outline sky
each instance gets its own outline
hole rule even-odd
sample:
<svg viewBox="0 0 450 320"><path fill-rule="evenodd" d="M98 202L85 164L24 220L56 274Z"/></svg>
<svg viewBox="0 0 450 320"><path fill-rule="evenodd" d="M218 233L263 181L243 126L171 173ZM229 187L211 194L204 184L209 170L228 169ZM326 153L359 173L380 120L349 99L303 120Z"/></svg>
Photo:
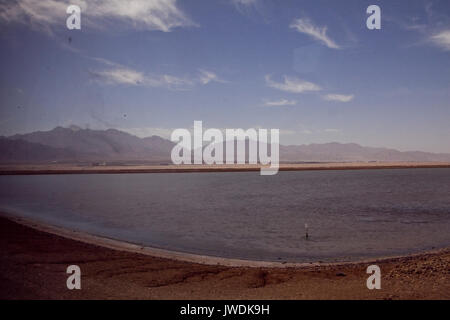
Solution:
<svg viewBox="0 0 450 320"><path fill-rule="evenodd" d="M195 120L202 120L204 128L280 128L280 142L285 145L336 142L352 142L368 146L450 153L450 2L446 0L425 1L405 0L392 1L254 0L109 0L72 0L68 1L42 0L0 1L0 136L73 125L94 129L116 128L142 137L156 135L168 138L175 128L191 128ZM71 3L81 7L81 30L68 30L66 9ZM381 30L369 30L366 25L368 5L377 4L381 10Z"/></svg>

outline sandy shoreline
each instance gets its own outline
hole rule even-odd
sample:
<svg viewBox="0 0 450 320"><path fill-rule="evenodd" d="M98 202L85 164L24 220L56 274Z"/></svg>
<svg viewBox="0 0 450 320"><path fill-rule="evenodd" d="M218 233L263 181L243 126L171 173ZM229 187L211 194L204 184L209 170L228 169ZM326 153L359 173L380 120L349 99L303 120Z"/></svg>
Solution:
<svg viewBox="0 0 450 320"><path fill-rule="evenodd" d="M148 251L138 246L101 238L89 236L24 220L14 221L9 218L0 217L1 240L0 278L2 282L1 297L5 299L29 298L34 299L221 299L450 299L450 248L403 257L387 258L360 262L317 264L261 264L243 260L247 265L236 266L243 262L226 259L206 257L168 252ZM82 271L82 291L68 291L65 286L66 275L65 270L69 264L78 264ZM368 276L365 271L367 266L374 263L380 266L382 273L382 290L368 290L365 283Z"/></svg>
<svg viewBox="0 0 450 320"><path fill-rule="evenodd" d="M248 164L244 165L118 165L96 166L80 165L58 164L38 164L36 165L0 165L0 175L21 175L44 174L90 174L149 173L178 173L201 172L245 172L260 171L262 165L252 165ZM325 170L352 170L375 169L397 169L420 168L450 168L450 162L339 162L333 163L311 163L289 164L280 164L279 171Z"/></svg>
<svg viewBox="0 0 450 320"><path fill-rule="evenodd" d="M244 267L285 268L299 268L315 266L339 266L357 264L374 264L395 259L401 259L418 256L425 254L438 254L450 250L450 248L441 248L418 253L392 256L384 256L373 258L353 261L331 262L295 262L273 261L248 260L202 255L171 250L162 249L154 247L144 246L128 242L100 236L98 236L83 232L64 228L38 222L33 220L15 216L8 213L0 212L0 218L5 218L14 222L43 232L73 240L110 249L141 254L153 257L180 261L184 262L208 265L217 265L231 267Z"/></svg>

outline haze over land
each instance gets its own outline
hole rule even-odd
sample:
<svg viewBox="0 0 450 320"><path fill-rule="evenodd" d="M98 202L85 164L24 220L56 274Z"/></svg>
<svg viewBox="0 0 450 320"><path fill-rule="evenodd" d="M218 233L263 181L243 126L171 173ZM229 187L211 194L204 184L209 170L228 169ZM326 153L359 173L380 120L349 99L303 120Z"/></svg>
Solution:
<svg viewBox="0 0 450 320"><path fill-rule="evenodd" d="M0 163L37 163L62 162L111 161L138 161L158 163L171 163L170 153L175 144L169 140L156 136L141 138L116 129L100 130L82 129L76 126L72 126L68 128L57 127L49 131L39 131L26 134L18 134L7 137L0 137ZM450 161L450 154L439 154L416 151L402 152L394 149L366 147L353 143L332 143L301 145L280 145L280 162L307 162L368 161Z"/></svg>

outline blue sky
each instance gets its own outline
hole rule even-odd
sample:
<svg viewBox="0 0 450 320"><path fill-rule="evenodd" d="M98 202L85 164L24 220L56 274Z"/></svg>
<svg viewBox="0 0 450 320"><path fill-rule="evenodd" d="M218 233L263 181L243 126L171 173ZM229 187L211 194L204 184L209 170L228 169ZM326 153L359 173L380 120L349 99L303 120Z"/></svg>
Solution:
<svg viewBox="0 0 450 320"><path fill-rule="evenodd" d="M0 62L2 71L0 77L0 136L72 125L97 129L116 128L141 136L156 134L166 137L176 128L190 128L195 120L202 120L205 128L280 128L282 144L301 144L331 142L354 142L364 145L450 153L450 1L355 1L193 0L178 1L148 0L124 1L118 0L66 1L44 0L3 1L0 5ZM67 30L65 10L70 3L81 6L81 30ZM366 26L366 7L375 3L381 7L381 30L368 30Z"/></svg>

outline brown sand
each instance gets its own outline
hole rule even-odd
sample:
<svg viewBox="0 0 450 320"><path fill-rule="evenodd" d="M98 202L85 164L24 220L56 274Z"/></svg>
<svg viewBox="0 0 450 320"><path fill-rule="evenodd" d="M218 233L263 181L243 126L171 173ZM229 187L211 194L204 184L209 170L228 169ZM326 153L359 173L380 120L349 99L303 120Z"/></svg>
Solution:
<svg viewBox="0 0 450 320"><path fill-rule="evenodd" d="M381 290L367 290L366 281L368 276L365 272L369 262L340 265L326 265L282 268L214 266L155 257L142 254L111 249L78 241L32 228L5 218L0 218L1 249L0 254L0 299L7 299L450 299L450 249L407 257L388 259L374 262L381 267L382 277ZM67 290L66 285L66 268L72 264L80 266L82 274L82 290Z"/></svg>
<svg viewBox="0 0 450 320"><path fill-rule="evenodd" d="M188 172L233 172L260 171L262 165L253 165L249 164L241 165L237 164L229 165L118 165L96 166L69 164L45 164L25 165L0 165L0 175L29 174L76 174L99 173L165 173ZM367 169L393 169L416 168L450 168L450 162L340 162L342 163L335 162L331 163L310 163L288 164L280 164L279 171L320 170L344 170Z"/></svg>

